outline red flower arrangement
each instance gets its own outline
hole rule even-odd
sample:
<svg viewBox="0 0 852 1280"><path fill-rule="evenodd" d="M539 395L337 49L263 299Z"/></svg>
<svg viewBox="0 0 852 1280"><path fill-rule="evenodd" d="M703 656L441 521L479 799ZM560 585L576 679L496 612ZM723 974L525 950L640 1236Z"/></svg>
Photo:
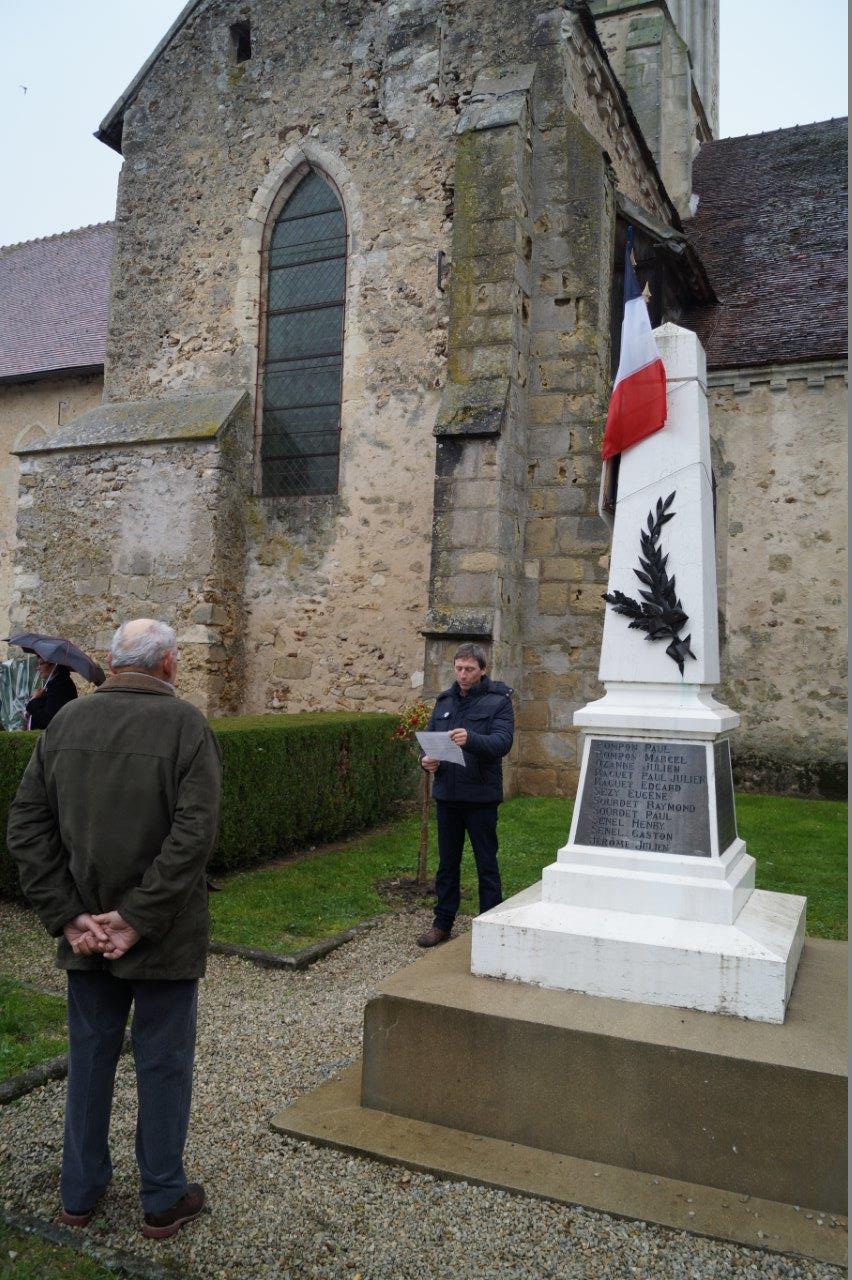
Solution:
<svg viewBox="0 0 852 1280"><path fill-rule="evenodd" d="M430 710L421 699L411 704L403 707L399 720L391 735L392 739L417 741L414 737L415 732L424 730L429 722Z"/></svg>

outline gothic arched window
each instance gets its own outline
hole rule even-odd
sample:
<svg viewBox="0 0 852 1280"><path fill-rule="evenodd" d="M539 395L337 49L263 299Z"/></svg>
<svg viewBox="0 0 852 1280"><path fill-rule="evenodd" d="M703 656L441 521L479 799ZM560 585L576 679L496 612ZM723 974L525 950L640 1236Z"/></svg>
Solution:
<svg viewBox="0 0 852 1280"><path fill-rule="evenodd" d="M269 242L261 445L261 487L264 496L336 493L338 480L346 259L346 219L336 192L321 175L310 169L287 200L276 221Z"/></svg>

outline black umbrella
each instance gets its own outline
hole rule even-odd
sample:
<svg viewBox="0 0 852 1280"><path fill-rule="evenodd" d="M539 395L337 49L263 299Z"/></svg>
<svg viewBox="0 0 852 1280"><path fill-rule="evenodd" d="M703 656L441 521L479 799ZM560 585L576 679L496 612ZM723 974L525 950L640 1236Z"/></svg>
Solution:
<svg viewBox="0 0 852 1280"><path fill-rule="evenodd" d="M63 665L77 672L93 684L98 685L102 684L106 677L101 667L82 650L68 640L60 637L52 637L36 633L23 633L6 638L8 643L23 648L25 652L34 653L45 662Z"/></svg>

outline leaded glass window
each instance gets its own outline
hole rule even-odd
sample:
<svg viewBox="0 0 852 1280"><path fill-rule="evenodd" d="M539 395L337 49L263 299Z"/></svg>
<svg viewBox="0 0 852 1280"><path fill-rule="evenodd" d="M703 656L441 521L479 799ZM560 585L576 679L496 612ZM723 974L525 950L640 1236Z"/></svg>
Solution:
<svg viewBox="0 0 852 1280"><path fill-rule="evenodd" d="M268 251L268 276L261 454L262 493L269 496L336 493L338 478L346 257L346 220L336 192L316 171L309 171L293 192L275 223Z"/></svg>

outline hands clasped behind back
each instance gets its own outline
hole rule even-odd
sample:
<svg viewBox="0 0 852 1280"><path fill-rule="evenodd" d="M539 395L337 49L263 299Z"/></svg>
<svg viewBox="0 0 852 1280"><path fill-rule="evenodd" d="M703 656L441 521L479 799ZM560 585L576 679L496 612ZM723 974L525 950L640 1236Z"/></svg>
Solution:
<svg viewBox="0 0 852 1280"><path fill-rule="evenodd" d="M82 913L65 925L63 932L75 955L86 956L101 954L108 960L117 960L127 953L139 940L141 935L121 917L117 910L99 914Z"/></svg>

